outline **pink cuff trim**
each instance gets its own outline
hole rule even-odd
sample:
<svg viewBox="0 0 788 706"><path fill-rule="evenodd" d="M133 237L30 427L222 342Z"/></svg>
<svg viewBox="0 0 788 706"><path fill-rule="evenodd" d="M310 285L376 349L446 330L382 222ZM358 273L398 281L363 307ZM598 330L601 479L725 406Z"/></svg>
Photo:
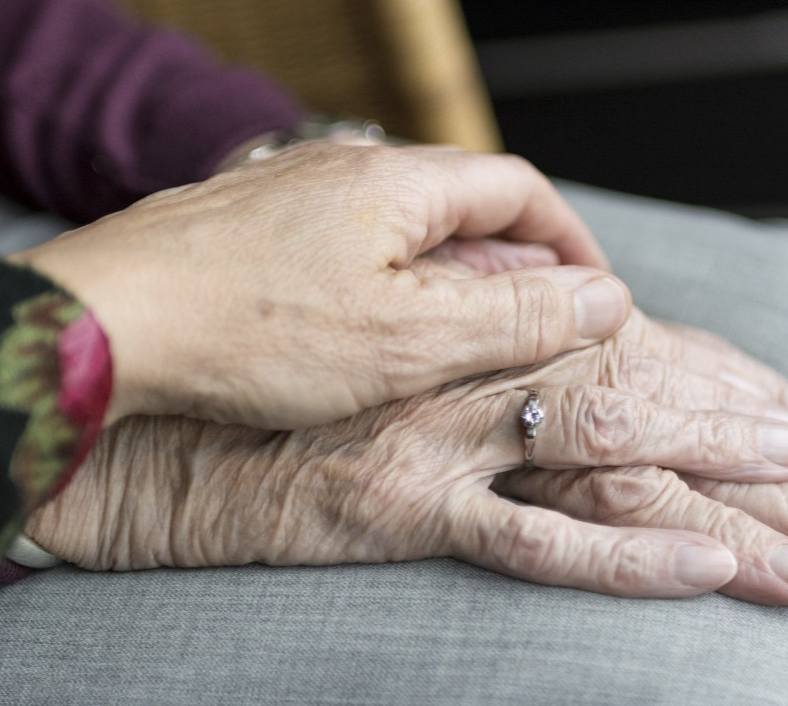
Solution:
<svg viewBox="0 0 788 706"><path fill-rule="evenodd" d="M67 485L74 473L84 460L99 434L111 398L113 372L109 341L101 326L91 311L87 310L82 316L62 331L58 340L58 349L61 373L61 386L57 405L73 425L81 430L76 453L54 489L53 494L57 494Z"/></svg>

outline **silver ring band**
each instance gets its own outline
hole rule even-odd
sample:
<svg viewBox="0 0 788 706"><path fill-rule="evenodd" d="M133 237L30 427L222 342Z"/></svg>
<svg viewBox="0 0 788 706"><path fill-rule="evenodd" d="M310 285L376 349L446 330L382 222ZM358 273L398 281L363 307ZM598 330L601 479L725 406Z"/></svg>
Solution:
<svg viewBox="0 0 788 706"><path fill-rule="evenodd" d="M544 421L544 413L540 403L539 392L534 389L529 389L526 401L520 416L520 420L525 428L525 435L524 439L525 449L525 466L526 470L531 470L534 466L534 456L537 434L537 427Z"/></svg>

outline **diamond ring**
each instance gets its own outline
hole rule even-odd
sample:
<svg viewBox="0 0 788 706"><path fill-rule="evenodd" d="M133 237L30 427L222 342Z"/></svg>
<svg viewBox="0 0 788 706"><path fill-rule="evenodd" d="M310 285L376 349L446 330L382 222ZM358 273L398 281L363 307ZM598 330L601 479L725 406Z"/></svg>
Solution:
<svg viewBox="0 0 788 706"><path fill-rule="evenodd" d="M533 460L536 441L536 435L537 427L544 421L544 413L540 405L539 394L537 390L529 388L527 400L520 415L520 420L525 428L525 439L524 437L526 455L525 462L525 467L528 471L533 468Z"/></svg>

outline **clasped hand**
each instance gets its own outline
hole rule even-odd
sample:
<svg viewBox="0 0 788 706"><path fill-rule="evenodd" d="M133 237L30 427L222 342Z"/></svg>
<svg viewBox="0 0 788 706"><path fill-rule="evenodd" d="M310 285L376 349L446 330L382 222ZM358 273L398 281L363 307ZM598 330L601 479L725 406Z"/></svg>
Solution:
<svg viewBox="0 0 788 706"><path fill-rule="evenodd" d="M786 442L788 387L782 378L731 347L705 334L652 322L636 311L616 335L600 344L557 357L544 364L471 377L322 426L289 432L266 432L179 418L131 417L106 431L86 464L65 492L36 514L27 529L42 546L85 568L126 570L155 567L263 563L278 565L397 561L447 555L523 579L629 596L687 596L718 589L737 597L763 603L788 604L786 515L788 446ZM522 470L523 440L517 417L530 386L541 390L547 419L539 431L534 471ZM457 276L462 266L419 262L421 276Z"/></svg>
<svg viewBox="0 0 788 706"><path fill-rule="evenodd" d="M608 273L582 267L513 269L535 264L606 265L590 234L542 176L522 159L441 148L355 147L314 143L197 184L166 192L18 257L71 288L94 309L110 335L116 367L113 419L135 413L201 416L130 417L109 428L67 490L33 516L27 530L44 548L89 569L118 569L248 563L291 564L390 561L449 555L521 578L624 595L683 597L718 588L748 600L788 604L785 469L788 458L785 381L737 352L681 329L667 328L632 313L625 287ZM548 415L538 437L534 472L520 470L524 452L517 416L529 386L539 388ZM211 423L232 422L293 431L263 431ZM427 250L438 260L416 260Z"/></svg>

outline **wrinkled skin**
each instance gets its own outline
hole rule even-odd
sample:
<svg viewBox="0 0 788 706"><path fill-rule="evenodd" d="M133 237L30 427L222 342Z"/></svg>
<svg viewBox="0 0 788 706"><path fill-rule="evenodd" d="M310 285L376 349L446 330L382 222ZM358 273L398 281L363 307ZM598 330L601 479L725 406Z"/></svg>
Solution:
<svg viewBox="0 0 788 706"><path fill-rule="evenodd" d="M616 527L643 527L690 530L719 540L735 554L739 567L733 580L720 589L723 593L743 600L770 605L788 605L788 482L747 483L706 478L653 465L575 469L556 473L541 468L528 472L519 469L499 476L492 485L498 492L566 513L577 519ZM628 388L645 398L682 409L708 409L731 410L778 420L778 431L787 418L788 390L785 379L713 335L687 328L651 322L636 312L624 330L602 347L607 357L600 355L602 383ZM571 357L591 361L588 351ZM715 434L713 428L700 438L707 440ZM736 458L736 447L729 448L730 459ZM717 431L725 445L725 435L718 426Z"/></svg>
<svg viewBox="0 0 788 706"><path fill-rule="evenodd" d="M265 432L180 418L132 417L107 430L69 488L32 517L26 530L41 546L80 566L94 570L263 563L277 565L396 561L447 555L528 580L631 596L688 596L716 589L755 602L788 604L788 586L767 565L771 549L787 544L786 468L760 454L761 428L785 432L787 386L780 376L705 334L652 322L636 311L619 333L602 344L564 355L544 365L470 378L324 426L290 432ZM538 435L535 471L524 472L522 431L516 418L530 387L540 389L547 417ZM702 566L687 548L699 550L708 562ZM736 480L771 481L752 486Z"/></svg>

